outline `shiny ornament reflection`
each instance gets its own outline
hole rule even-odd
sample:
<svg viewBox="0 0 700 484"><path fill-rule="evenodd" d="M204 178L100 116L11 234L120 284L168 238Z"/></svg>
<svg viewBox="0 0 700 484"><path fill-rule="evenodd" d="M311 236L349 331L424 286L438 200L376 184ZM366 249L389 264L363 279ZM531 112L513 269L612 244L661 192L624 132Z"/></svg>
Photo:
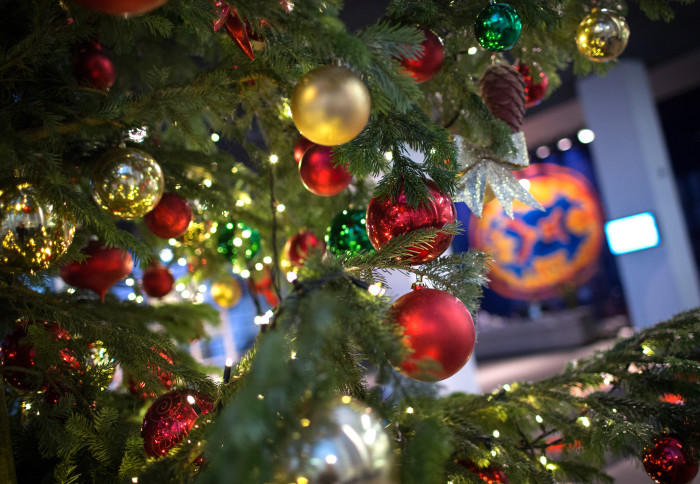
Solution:
<svg viewBox="0 0 700 484"><path fill-rule="evenodd" d="M242 296L242 289L240 284L235 277L232 276L228 278L214 282L211 286L210 291L212 298L216 304L223 308L229 308L235 306L240 300Z"/></svg>
<svg viewBox="0 0 700 484"><path fill-rule="evenodd" d="M235 264L240 251L246 260L250 260L254 258L259 254L261 247L261 237L259 231L250 227L242 222L227 222L217 226L218 237L217 252L223 255L226 259Z"/></svg>
<svg viewBox="0 0 700 484"><path fill-rule="evenodd" d="M577 30L576 41L579 52L590 60L597 62L606 62L617 58L625 49L629 40L630 30L625 18L612 10L606 9L593 9L591 13L583 19Z"/></svg>
<svg viewBox="0 0 700 484"><path fill-rule="evenodd" d="M301 180L304 186L311 192L320 196L333 196L338 194L347 188L352 181L352 176L345 166L341 165L336 166L331 147L319 145L315 145L307 149L303 156L298 168Z"/></svg>
<svg viewBox="0 0 700 484"><path fill-rule="evenodd" d="M288 468L284 470L286 480L279 482L303 482L309 484L393 484L393 452L390 438L371 409L344 396L340 403L319 409L307 420L309 425L302 428L289 448L290 456Z"/></svg>
<svg viewBox="0 0 700 484"><path fill-rule="evenodd" d="M128 252L124 249L107 247L96 241L91 241L81 252L87 257L83 262L74 261L61 267L60 275L65 283L77 287L95 291L103 302L107 290L117 282L125 278L133 268L133 260Z"/></svg>
<svg viewBox="0 0 700 484"><path fill-rule="evenodd" d="M170 449L178 445L194 426L199 416L213 411L213 402L209 397L194 390L186 389L179 389L167 393L158 398L146 412L141 429L146 454L150 457L160 457L166 455ZM189 396L193 397L195 403L190 403L187 398Z"/></svg>
<svg viewBox="0 0 700 484"><path fill-rule="evenodd" d="M388 311L388 320L403 328L402 344L412 352L408 353L397 369L404 375L417 380L432 382L446 379L458 372L469 361L475 346L475 328L472 316L464 304L456 297L446 292L436 289L426 288L416 285L413 291L405 294L395 301Z"/></svg>
<svg viewBox="0 0 700 484"><path fill-rule="evenodd" d="M371 251L373 247L369 239L366 226L366 210L358 210L348 209L343 211L334 217L330 225L327 230L326 241L331 252L337 255L354 255L361 251Z"/></svg>
<svg viewBox="0 0 700 484"><path fill-rule="evenodd" d="M40 203L35 187L28 184L22 184L16 187L0 190L0 227L2 242L0 249L0 259L4 265L33 270L46 269L66 252L73 239L75 228L72 220L57 215L51 205Z"/></svg>
<svg viewBox="0 0 700 484"><path fill-rule="evenodd" d="M685 484L690 483L697 474L698 470L698 463L693 457L692 449L686 447L680 439L673 435L667 434L654 438L653 447L645 451L642 457L642 461L644 468L652 480L657 483L662 484Z"/></svg>
<svg viewBox="0 0 700 484"><path fill-rule="evenodd" d="M429 180L426 184L433 199L428 202L428 206L421 206L415 209L409 206L405 193L401 192L396 200L372 198L368 206L366 220L368 236L375 249L379 250L394 237L411 232L418 229L431 228L441 229L446 224L453 224L456 220L456 209L450 197L440 192L436 184ZM409 259L412 264L421 264L436 259L448 248L455 235L440 233L430 241L430 248L412 248L413 256Z"/></svg>
<svg viewBox="0 0 700 484"><path fill-rule="evenodd" d="M149 297L160 298L171 292L174 284L174 277L168 268L156 262L152 262L144 271L142 277L142 286L144 291Z"/></svg>
<svg viewBox="0 0 700 484"><path fill-rule="evenodd" d="M162 171L156 160L147 153L143 151L131 148L118 148L109 151L102 155L98 162L98 167L91 180L91 187L94 200L106 211L119 218L128 219L142 217L155 208L163 195L164 187L164 179Z"/></svg>
<svg viewBox="0 0 700 484"><path fill-rule="evenodd" d="M188 201L176 194L168 193L163 195L160 201L153 210L146 214L144 218L144 223L153 234L163 239L178 238L184 235L189 228L193 215L192 210Z"/></svg>
<svg viewBox="0 0 700 484"><path fill-rule="evenodd" d="M510 49L518 40L520 36L522 27L522 22L515 8L507 4L499 3L494 3L483 9L477 16L474 27L475 33L479 44L486 49L492 51L502 51Z"/></svg>
<svg viewBox="0 0 700 484"><path fill-rule="evenodd" d="M302 77L294 88L291 98L291 108L293 121L301 134L314 143L329 146L340 145L353 139L363 130L369 119L371 103L369 91L362 80L346 67L327 65L313 70Z"/></svg>
<svg viewBox="0 0 700 484"><path fill-rule="evenodd" d="M425 40L420 44L423 48L423 52L416 59L402 58L400 61L404 69L419 83L425 82L433 78L439 71L444 61L445 53L444 47L439 37L431 31L427 29L423 29Z"/></svg>
<svg viewBox="0 0 700 484"><path fill-rule="evenodd" d="M3 371L3 377L8 384L17 389L26 391L35 390L47 390L49 380L57 380L61 378L63 370L71 371L79 368L80 364L74 353L69 349L60 350L60 366L52 366L47 369L41 369L37 367L36 356L36 351L31 343L26 340L28 334L27 329L28 325L22 322L18 322L13 330L6 335L0 344L0 365L17 369L7 369ZM39 324L49 333L54 341L66 341L70 339L69 333L54 322L29 323L29 325Z"/></svg>
<svg viewBox="0 0 700 484"><path fill-rule="evenodd" d="M310 252L325 252L325 243L313 233L309 231L301 231L289 238L284 247L284 255L286 259L293 266L297 267L303 265L306 258Z"/></svg>

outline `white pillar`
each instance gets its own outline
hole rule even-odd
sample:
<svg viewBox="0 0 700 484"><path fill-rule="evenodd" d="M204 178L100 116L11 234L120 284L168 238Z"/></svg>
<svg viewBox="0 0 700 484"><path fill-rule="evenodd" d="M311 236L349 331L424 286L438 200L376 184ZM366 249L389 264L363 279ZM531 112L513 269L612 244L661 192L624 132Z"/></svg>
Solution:
<svg viewBox="0 0 700 484"><path fill-rule="evenodd" d="M676 313L700 304L700 285L665 143L645 67L639 61L624 61L603 77L589 77L578 82L577 87L588 128L595 132L595 141L590 144L607 220L623 217L647 211L653 213L657 221L661 241L657 247L616 256L631 321L635 327L641 328L669 318Z"/></svg>

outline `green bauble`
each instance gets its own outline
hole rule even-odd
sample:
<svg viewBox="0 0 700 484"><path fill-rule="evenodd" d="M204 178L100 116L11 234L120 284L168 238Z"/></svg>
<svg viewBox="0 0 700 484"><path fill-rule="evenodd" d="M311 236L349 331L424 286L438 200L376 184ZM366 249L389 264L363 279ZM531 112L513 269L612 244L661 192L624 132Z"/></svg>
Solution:
<svg viewBox="0 0 700 484"><path fill-rule="evenodd" d="M515 8L507 4L497 3L484 8L478 15L474 26L477 39L481 46L490 51L500 51L509 50L519 39L522 27L522 23Z"/></svg>
<svg viewBox="0 0 700 484"><path fill-rule="evenodd" d="M366 210L344 210L335 216L327 230L326 241L329 247L330 251L337 255L353 255L362 250L374 250L368 237L366 227Z"/></svg>
<svg viewBox="0 0 700 484"><path fill-rule="evenodd" d="M261 239L260 234L257 230L253 229L242 222L229 222L220 224L218 228L218 239L217 252L221 254L226 258L233 263L236 261L237 255L241 250L246 260L251 260L260 252L261 244Z"/></svg>

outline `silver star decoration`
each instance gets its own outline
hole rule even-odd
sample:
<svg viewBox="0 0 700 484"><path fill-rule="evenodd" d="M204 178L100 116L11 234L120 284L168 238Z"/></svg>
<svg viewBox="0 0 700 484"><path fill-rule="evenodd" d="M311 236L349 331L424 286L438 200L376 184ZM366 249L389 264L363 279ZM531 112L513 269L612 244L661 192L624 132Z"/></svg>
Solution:
<svg viewBox="0 0 700 484"><path fill-rule="evenodd" d="M481 218L483 212L484 196L487 185L489 186L509 217L513 219L513 201L518 200L536 209L544 210L541 204L520 184L518 179L513 175L512 170L519 170L529 166L529 158L523 133L519 132L513 134L511 138L515 149L510 151L503 159L484 147L469 143L461 137L455 136L458 149L458 162L461 168L460 177L455 195L454 201L464 201L477 217Z"/></svg>

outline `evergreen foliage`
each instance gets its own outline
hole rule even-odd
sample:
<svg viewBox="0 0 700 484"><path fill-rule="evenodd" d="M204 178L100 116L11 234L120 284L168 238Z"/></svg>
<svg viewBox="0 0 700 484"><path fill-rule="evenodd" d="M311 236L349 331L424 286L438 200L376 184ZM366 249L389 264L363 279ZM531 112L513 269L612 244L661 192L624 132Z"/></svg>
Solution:
<svg viewBox="0 0 700 484"><path fill-rule="evenodd" d="M642 332L546 381L515 383L494 394L436 397L434 386L406 380L392 369L405 353L398 330L384 317L390 301L366 290L389 269L413 273L429 285L457 295L473 313L487 281L487 254L473 252L447 256L414 268L399 261L441 232L458 233L459 226L420 230L397 237L380 250L347 257L313 254L299 271L297 281L277 291L282 299L252 350L239 362L229 383L219 384L185 352L185 344L204 335L204 326L218 322L217 310L191 301L149 304L63 289L56 284L60 265L85 258L79 251L92 236L109 246L128 249L142 268L167 246L175 256L202 264L188 278L197 282L231 274L232 266L217 253L216 224L241 220L262 233L262 256L271 256L275 289L279 288L282 243L302 227L322 235L334 215L350 206L364 207L371 196L395 197L402 189L413 207L428 203L427 177L451 194L460 168L452 133L500 158L513 151L509 127L492 116L479 97L478 78L492 61L507 62L510 54L466 53L475 45L472 22L487 2L392 0L384 17L359 32L349 32L339 18L341 0L297 0L289 10L277 0L240 0L231 5L265 41L251 61L225 33L212 31L218 10L211 0L171 0L151 13L127 19L100 14L65 0L0 1L0 190L24 181L36 187L42 201L78 227L74 242L58 262L43 272L0 263L0 336L28 322L53 321L72 336L58 342L36 324L27 325L27 339L36 353L36 368L27 370L38 381L49 374L49 389L60 396L55 404L41 392L17 391L0 380L0 480L4 483L106 483L215 482L264 483L278 480L292 434L300 429L299 413L343 393L369 404L385 419L396 447L397 479L406 484L479 482L463 463L493 464L505 469L511 483L607 480L601 469L607 456L637 456L653 434L672 428L698 449L697 405L674 405L658 400L665 393L679 394L690 403L700 398L695 379L700 371L694 338L700 330L700 313L694 310ZM296 81L311 69L332 62L347 65L368 85L373 112L366 128L353 142L334 148L336 163L346 165L355 176L354 189L330 198L318 198L302 188L292 153L297 136L289 112L289 98ZM166 189L192 201L195 211L193 240L164 241L150 234L142 221L118 221L99 208L90 196L90 177L101 154L123 143L149 152L163 168ZM202 416L186 440L163 458L147 459L138 429L150 402L123 391L105 391L116 364L156 395L165 391L153 367L172 374L174 387L193 387L216 400L216 412ZM572 35L587 6L582 0L518 0L511 2L524 20L521 61L537 63L556 88L560 71L572 60L576 73L603 72L610 66L590 63L577 52ZM70 68L77 47L97 40L113 59L118 80L108 92L78 83ZM435 30L445 41L446 60L438 76L420 86L399 69L399 59L420 56L422 37L415 24ZM649 17L669 20L673 14L666 0L641 0L640 5ZM108 351L111 360L89 366L97 341ZM252 270L256 262L239 254L233 270ZM80 363L80 369L63 367L66 351ZM422 164L411 159L409 149L425 155Z"/></svg>

